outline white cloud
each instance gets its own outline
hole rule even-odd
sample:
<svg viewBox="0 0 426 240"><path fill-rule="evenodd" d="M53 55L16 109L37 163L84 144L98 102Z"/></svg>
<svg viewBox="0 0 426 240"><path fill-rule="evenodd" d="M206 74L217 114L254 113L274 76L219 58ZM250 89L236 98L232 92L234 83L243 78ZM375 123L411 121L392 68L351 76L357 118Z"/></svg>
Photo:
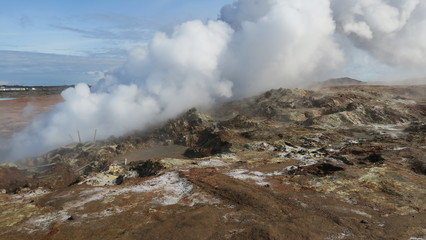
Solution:
<svg viewBox="0 0 426 240"><path fill-rule="evenodd" d="M125 59L105 57L80 57L64 55L21 52L9 51L0 51L0 58L4 60L0 62L0 79L6 79L10 84L27 85L53 85L72 84L80 82L86 82L91 84L101 76L100 72L106 69L112 69L123 64ZM97 75L92 73L98 72Z"/></svg>

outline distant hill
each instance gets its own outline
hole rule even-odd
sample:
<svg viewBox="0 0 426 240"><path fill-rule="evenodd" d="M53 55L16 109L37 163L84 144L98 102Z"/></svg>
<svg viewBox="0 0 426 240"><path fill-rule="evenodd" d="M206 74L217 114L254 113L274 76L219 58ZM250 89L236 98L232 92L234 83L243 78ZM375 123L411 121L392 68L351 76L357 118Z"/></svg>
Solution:
<svg viewBox="0 0 426 240"><path fill-rule="evenodd" d="M322 84L327 86L344 85L363 85L367 83L359 80L358 80L347 77L342 77L344 78L338 78L326 80L327 81L322 82Z"/></svg>

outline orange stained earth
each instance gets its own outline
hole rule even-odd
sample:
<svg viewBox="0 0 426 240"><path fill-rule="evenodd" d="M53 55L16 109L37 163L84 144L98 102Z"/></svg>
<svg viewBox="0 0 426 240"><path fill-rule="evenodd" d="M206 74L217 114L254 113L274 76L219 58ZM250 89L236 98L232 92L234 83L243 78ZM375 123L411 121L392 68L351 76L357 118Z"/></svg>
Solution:
<svg viewBox="0 0 426 240"><path fill-rule="evenodd" d="M49 95L47 96L43 96L22 98L18 98L10 100L0 101L0 137L7 138L13 135L13 133L21 130L27 125L37 116L43 113L49 112L56 104L62 102L63 98L59 95Z"/></svg>

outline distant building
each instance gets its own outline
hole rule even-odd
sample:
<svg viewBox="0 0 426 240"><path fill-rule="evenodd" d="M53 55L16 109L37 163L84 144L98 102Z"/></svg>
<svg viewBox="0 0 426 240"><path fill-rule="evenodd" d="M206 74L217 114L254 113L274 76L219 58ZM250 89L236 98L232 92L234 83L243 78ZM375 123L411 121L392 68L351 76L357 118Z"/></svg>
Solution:
<svg viewBox="0 0 426 240"><path fill-rule="evenodd" d="M12 87L6 86L1 86L0 89L1 92L9 92L24 91L28 91L29 89L29 88L17 86L10 86Z"/></svg>
<svg viewBox="0 0 426 240"><path fill-rule="evenodd" d="M56 86L24 86L16 85L12 86L4 85L0 85L0 92L34 92L32 91L42 92L50 94L55 94L60 93L66 89L72 87L74 87L74 85Z"/></svg>

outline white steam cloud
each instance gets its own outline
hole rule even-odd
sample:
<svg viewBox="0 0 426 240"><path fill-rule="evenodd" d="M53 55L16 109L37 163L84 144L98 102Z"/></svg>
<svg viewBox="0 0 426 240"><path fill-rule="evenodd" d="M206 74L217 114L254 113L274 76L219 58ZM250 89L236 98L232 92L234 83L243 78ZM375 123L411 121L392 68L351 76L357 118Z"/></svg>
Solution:
<svg viewBox="0 0 426 240"><path fill-rule="evenodd" d="M284 87L296 87L317 80L338 75L342 68L350 68L354 60L354 51L360 52L380 63L399 67L408 73L426 74L426 2L421 0L240 0L222 8L219 20L206 22L190 21L177 26L170 33L157 33L147 47L131 49L127 63L119 69L106 74L105 78L90 89L87 85L81 84L62 93L65 102L57 105L52 112L38 118L21 132L14 135L7 160L39 154L71 142L70 133L74 138L79 130L83 141L91 140L96 129L99 138L122 135L134 130L143 129L168 119L194 106L208 106L221 99L238 98L262 92L271 88Z"/></svg>
<svg viewBox="0 0 426 240"><path fill-rule="evenodd" d="M320 79L340 64L343 60L343 54L333 37L335 26L331 15L330 2L326 0L305 1L295 0L280 1L276 0L259 1L255 0L245 0L222 8L222 19L227 22L236 29L229 44L221 66L225 77L232 80L234 84L233 92L239 97L255 94L272 88L283 87L295 87L314 79Z"/></svg>
<svg viewBox="0 0 426 240"><path fill-rule="evenodd" d="M343 34L357 47L364 50L382 62L392 65L407 67L413 70L420 70L424 75L426 64L426 2L423 0L347 0L343 1L333 0L331 5L333 10L333 15L337 23L339 34Z"/></svg>

